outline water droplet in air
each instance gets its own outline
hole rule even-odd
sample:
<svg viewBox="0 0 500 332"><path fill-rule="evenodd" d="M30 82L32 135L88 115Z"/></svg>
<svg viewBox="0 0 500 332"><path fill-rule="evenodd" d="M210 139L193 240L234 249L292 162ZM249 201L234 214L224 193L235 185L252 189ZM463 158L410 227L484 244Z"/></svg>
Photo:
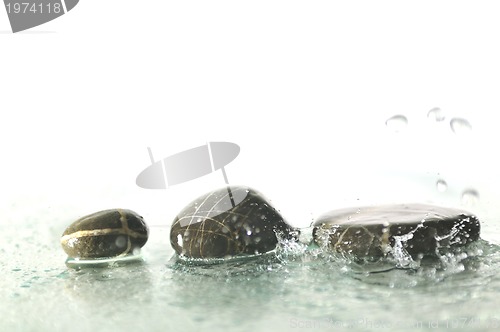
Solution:
<svg viewBox="0 0 500 332"><path fill-rule="evenodd" d="M433 121L440 122L444 120L445 118L444 112L439 108L437 107L433 108L427 113L427 115L428 119Z"/></svg>
<svg viewBox="0 0 500 332"><path fill-rule="evenodd" d="M471 132L472 128L471 124L465 119L461 118L454 118L450 120L450 126L452 130L455 134L460 135L466 134Z"/></svg>
<svg viewBox="0 0 500 332"><path fill-rule="evenodd" d="M479 194L477 190L473 189L466 189L462 194L462 204L467 206L471 206L475 205L478 202L479 198Z"/></svg>
<svg viewBox="0 0 500 332"><path fill-rule="evenodd" d="M388 128L395 132L399 132L403 131L406 127L408 122L407 118L403 115L395 115L388 119L385 123L387 127Z"/></svg>
<svg viewBox="0 0 500 332"><path fill-rule="evenodd" d="M436 187L439 192L445 192L447 189L447 185L446 181L445 181L441 179L439 179L436 183Z"/></svg>

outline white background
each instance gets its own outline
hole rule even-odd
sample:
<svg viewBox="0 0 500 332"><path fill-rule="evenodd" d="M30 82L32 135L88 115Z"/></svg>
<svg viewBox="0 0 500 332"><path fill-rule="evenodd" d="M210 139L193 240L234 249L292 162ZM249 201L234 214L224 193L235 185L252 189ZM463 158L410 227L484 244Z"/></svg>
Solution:
<svg viewBox="0 0 500 332"><path fill-rule="evenodd" d="M6 12L0 8L0 210L1 222L20 222L44 214L44 222L70 222L74 217L110 207L137 209L151 225L169 225L179 210L196 196L225 184L219 172L159 192L136 187L134 178L150 163L146 147L151 146L157 159L213 141L229 141L239 144L242 152L226 169L230 183L250 185L263 192L294 226L305 226L328 209L361 204L419 201L461 206L460 193L470 186L480 191L480 201L470 208L482 215L487 227L498 222L498 122L500 81L499 12L495 1L243 1L170 1L82 0L72 11L53 21L19 34L11 34ZM472 134L458 137L448 128L451 117L466 117L473 127ZM398 134L387 129L384 121L397 113L408 117L408 127ZM442 123L430 123L426 112L439 106L447 116ZM449 184L447 192L437 192L434 182L443 177Z"/></svg>

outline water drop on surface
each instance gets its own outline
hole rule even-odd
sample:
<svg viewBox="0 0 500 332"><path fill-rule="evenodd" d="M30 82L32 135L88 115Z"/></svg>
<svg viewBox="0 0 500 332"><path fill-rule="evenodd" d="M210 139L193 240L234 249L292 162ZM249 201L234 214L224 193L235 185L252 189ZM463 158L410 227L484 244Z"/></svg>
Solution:
<svg viewBox="0 0 500 332"><path fill-rule="evenodd" d="M463 135L471 132L472 128L471 124L465 119L463 118L454 118L450 120L450 127L455 134L459 135Z"/></svg>
<svg viewBox="0 0 500 332"><path fill-rule="evenodd" d="M121 235L116 238L115 243L116 247L121 248L122 248L126 247L127 243L127 238L125 236Z"/></svg>
<svg viewBox="0 0 500 332"><path fill-rule="evenodd" d="M388 119L385 123L387 127L388 128L395 132L399 132L403 131L406 127L408 122L407 118L403 115L395 115Z"/></svg>
<svg viewBox="0 0 500 332"><path fill-rule="evenodd" d="M479 200L479 194L477 190L473 189L466 189L462 194L461 200L463 205L470 206L474 206Z"/></svg>
<svg viewBox="0 0 500 332"><path fill-rule="evenodd" d="M439 108L437 107L433 108L427 113L427 115L428 119L436 122L440 122L444 120L445 118L444 112Z"/></svg>
<svg viewBox="0 0 500 332"><path fill-rule="evenodd" d="M446 181L445 181L441 179L439 179L436 183L436 187L439 192L445 192L447 189L447 185Z"/></svg>

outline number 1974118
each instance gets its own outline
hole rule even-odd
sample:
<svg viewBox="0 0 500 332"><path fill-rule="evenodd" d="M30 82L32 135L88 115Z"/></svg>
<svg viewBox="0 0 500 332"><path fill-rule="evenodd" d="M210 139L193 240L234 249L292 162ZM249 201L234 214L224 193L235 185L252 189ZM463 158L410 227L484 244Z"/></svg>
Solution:
<svg viewBox="0 0 500 332"><path fill-rule="evenodd" d="M19 14L19 13L26 14L33 14L54 13L59 14L62 10L60 3L49 3L45 4L41 3L37 4L35 3L24 2L20 3L7 3L6 6L8 14L12 13Z"/></svg>

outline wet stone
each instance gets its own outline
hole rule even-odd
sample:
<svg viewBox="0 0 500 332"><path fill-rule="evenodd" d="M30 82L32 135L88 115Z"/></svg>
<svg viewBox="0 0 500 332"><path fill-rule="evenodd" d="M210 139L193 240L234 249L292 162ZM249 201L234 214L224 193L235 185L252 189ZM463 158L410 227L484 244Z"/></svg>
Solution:
<svg viewBox="0 0 500 332"><path fill-rule="evenodd" d="M342 209L332 211L321 216L313 223L313 236L315 243L321 246L330 248L342 254L357 258L381 258L397 251L402 251L408 254L414 259L429 255L434 256L442 249L458 247L479 239L480 229L479 220L473 215L465 211L423 204L403 204L401 205L392 205Z"/></svg>
<svg viewBox="0 0 500 332"><path fill-rule="evenodd" d="M250 188L241 186L232 186L219 189L201 196L192 202L179 213L172 224L170 236L171 245L181 257L209 259L261 254L275 249L278 243L278 236L284 239L291 239L296 235L295 230L287 223L276 209L258 192Z"/></svg>
<svg viewBox="0 0 500 332"><path fill-rule="evenodd" d="M71 224L64 232L61 238L61 245L69 257L81 259L96 259L125 256L144 246L147 241L149 231L147 226L142 217L133 211L124 209L112 209L98 212L82 217Z"/></svg>

